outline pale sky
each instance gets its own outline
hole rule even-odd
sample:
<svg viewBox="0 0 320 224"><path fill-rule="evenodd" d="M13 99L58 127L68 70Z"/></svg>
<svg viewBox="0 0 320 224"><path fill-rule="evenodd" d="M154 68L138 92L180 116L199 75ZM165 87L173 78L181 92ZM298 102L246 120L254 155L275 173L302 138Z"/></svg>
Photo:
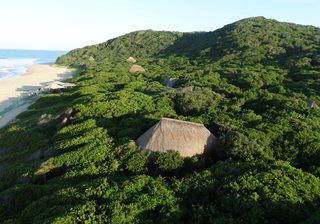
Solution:
<svg viewBox="0 0 320 224"><path fill-rule="evenodd" d="M107 40L133 31L146 29L178 31L212 31L225 25L247 17L261 16L282 21L316 26L320 27L320 0L0 0L0 49L35 49L58 50L69 50L106 41Z"/></svg>

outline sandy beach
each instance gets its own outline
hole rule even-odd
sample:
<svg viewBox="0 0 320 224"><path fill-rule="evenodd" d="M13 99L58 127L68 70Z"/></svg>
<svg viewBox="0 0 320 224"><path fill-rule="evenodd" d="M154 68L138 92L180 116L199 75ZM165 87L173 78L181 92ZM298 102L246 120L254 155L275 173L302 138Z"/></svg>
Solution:
<svg viewBox="0 0 320 224"><path fill-rule="evenodd" d="M55 65L51 64L35 64L30 66L25 74L21 76L5 80L0 80L0 112L14 101L27 94L40 88L53 81L62 81L72 77L72 70L64 67L59 67ZM23 105L16 107L4 114L0 118L0 128L4 127L6 124L15 119L16 116L27 109L29 105L24 103Z"/></svg>

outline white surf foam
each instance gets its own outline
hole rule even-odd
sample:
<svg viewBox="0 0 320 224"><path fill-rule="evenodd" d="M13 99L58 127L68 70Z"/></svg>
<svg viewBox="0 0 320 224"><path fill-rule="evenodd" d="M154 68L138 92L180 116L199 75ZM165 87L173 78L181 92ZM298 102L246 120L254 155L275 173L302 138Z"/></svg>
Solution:
<svg viewBox="0 0 320 224"><path fill-rule="evenodd" d="M0 80L2 80L14 77L21 75L25 73L27 69L27 67L35 63L36 59L29 58L27 59L0 59Z"/></svg>

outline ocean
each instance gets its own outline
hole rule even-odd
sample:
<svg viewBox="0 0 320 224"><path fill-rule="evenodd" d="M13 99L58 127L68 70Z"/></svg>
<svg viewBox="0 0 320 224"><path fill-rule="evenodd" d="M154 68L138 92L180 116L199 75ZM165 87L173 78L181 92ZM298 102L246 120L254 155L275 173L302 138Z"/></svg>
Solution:
<svg viewBox="0 0 320 224"><path fill-rule="evenodd" d="M14 77L19 76L25 73L27 69L27 67L33 64L38 63L52 63L56 61L57 57L67 53L66 51L55 51L33 50L5 50L0 49L0 80L8 79Z"/></svg>

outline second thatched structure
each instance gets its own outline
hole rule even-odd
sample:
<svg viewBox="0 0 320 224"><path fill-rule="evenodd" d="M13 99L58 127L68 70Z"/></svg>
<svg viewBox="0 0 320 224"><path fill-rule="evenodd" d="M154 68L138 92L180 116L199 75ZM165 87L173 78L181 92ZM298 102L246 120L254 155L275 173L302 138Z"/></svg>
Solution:
<svg viewBox="0 0 320 224"><path fill-rule="evenodd" d="M142 66L138 65L134 65L130 67L129 71L132 72L144 72L145 70Z"/></svg>
<svg viewBox="0 0 320 224"><path fill-rule="evenodd" d="M202 124L166 118L162 118L159 122L142 135L136 140L136 144L142 149L150 151L157 152L178 151L181 156L186 157L190 157L199 154L208 153L212 152L217 140L215 136Z"/></svg>
<svg viewBox="0 0 320 224"><path fill-rule="evenodd" d="M127 62L134 63L138 62L137 61L134 57L130 56L127 60Z"/></svg>
<svg viewBox="0 0 320 224"><path fill-rule="evenodd" d="M49 83L47 86L40 88L40 91L44 92L53 93L58 93L65 89L72 88L76 86L75 84L71 83L64 83L59 81L56 81Z"/></svg>

